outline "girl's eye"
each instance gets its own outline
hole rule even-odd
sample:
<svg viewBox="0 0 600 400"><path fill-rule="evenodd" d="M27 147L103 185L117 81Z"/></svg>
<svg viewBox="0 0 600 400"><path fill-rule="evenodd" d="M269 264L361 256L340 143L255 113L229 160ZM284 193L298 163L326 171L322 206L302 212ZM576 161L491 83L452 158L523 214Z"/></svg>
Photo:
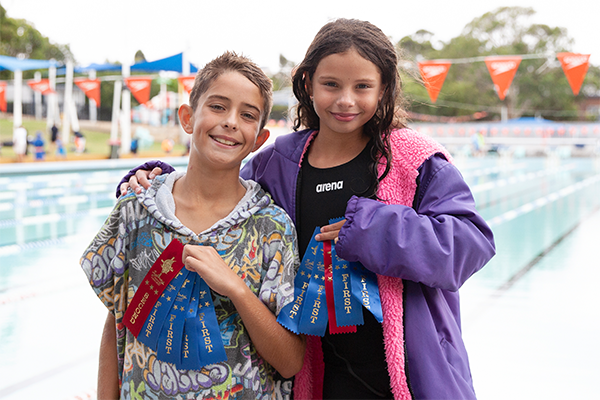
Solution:
<svg viewBox="0 0 600 400"><path fill-rule="evenodd" d="M338 85L334 82L325 82L324 85L327 86L331 87L335 87Z"/></svg>
<svg viewBox="0 0 600 400"><path fill-rule="evenodd" d="M357 87L359 89L365 89L369 88L369 85L365 84L358 84Z"/></svg>

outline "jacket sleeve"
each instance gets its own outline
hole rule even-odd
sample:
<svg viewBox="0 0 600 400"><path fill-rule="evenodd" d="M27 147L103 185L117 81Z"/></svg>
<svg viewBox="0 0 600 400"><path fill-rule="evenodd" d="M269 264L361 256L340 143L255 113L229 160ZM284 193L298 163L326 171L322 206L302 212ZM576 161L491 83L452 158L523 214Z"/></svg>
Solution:
<svg viewBox="0 0 600 400"><path fill-rule="evenodd" d="M121 194L120 187L122 183L129 181L130 177L134 175L138 169L146 170L150 171L156 167L160 167L162 170L162 174L169 173L176 171L174 167L167 163L159 160L152 160L147 162L130 170L121 180L118 184L116 190L116 197L119 198Z"/></svg>
<svg viewBox="0 0 600 400"><path fill-rule="evenodd" d="M340 232L336 252L347 261L359 261L368 269L378 274L396 277L421 283L427 286L453 291L457 291L470 276L484 266L495 253L495 247L492 231L478 213L470 190L455 167L440 157L433 156L419 168L419 183L413 208L401 205L387 205L371 199L353 197L349 200L345 215L347 220Z"/></svg>

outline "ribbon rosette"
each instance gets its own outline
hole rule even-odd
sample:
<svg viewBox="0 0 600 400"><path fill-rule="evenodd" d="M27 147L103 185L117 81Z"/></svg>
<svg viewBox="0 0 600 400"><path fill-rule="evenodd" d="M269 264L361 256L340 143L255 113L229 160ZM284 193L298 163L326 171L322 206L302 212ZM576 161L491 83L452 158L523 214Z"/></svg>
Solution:
<svg viewBox="0 0 600 400"><path fill-rule="evenodd" d="M124 324L140 342L155 351L159 360L174 364L179 369L200 370L203 366L227 360L222 341L209 287L197 273L185 269L181 257L183 246L177 239L173 239L150 269L135 294L124 315Z"/></svg>
<svg viewBox="0 0 600 400"><path fill-rule="evenodd" d="M295 333L323 336L328 325L331 334L356 332L356 325L363 325L362 307L368 309L379 322L383 321L381 305L376 275L357 262L349 262L342 259L337 256L331 241L319 242L314 237L321 231L318 226L314 232L295 279L294 300L283 308L277 319L280 324ZM342 219L335 219L328 222L334 223Z"/></svg>

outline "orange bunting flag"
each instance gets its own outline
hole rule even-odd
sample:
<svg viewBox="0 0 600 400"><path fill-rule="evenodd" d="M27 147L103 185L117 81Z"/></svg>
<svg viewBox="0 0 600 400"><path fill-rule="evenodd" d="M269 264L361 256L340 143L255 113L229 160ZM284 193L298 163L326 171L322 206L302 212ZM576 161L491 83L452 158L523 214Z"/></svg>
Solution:
<svg viewBox="0 0 600 400"><path fill-rule="evenodd" d="M182 76L178 78L180 84L181 84L189 95L193 87L195 78L195 74L190 76Z"/></svg>
<svg viewBox="0 0 600 400"><path fill-rule="evenodd" d="M580 89L588 69L589 65L589 60L590 54L568 53L564 52L556 54L562 66L564 72L572 90L574 95L578 95Z"/></svg>
<svg viewBox="0 0 600 400"><path fill-rule="evenodd" d="M486 57L485 61L498 95L500 100L504 100L510 86L516 73L521 61L521 57L517 56L493 56L491 57Z"/></svg>
<svg viewBox="0 0 600 400"><path fill-rule="evenodd" d="M124 79L127 86L130 90L132 94L135 98L140 104L144 104L149 101L150 97L151 85L152 77L129 77Z"/></svg>
<svg viewBox="0 0 600 400"><path fill-rule="evenodd" d="M74 79L74 83L83 91L88 98L94 100L97 106L100 106L100 79L95 79L77 78L79 79Z"/></svg>
<svg viewBox="0 0 600 400"><path fill-rule="evenodd" d="M49 79L43 79L38 81L32 80L30 80L27 82L30 87L35 91L41 92L43 95L55 93L55 92L50 86Z"/></svg>
<svg viewBox="0 0 600 400"><path fill-rule="evenodd" d="M440 92L450 67L452 63L448 62L427 61L418 63L420 73L432 102L435 103Z"/></svg>
<svg viewBox="0 0 600 400"><path fill-rule="evenodd" d="M0 110L3 112L7 112L7 106L5 94L6 92L6 82L4 81L0 81Z"/></svg>

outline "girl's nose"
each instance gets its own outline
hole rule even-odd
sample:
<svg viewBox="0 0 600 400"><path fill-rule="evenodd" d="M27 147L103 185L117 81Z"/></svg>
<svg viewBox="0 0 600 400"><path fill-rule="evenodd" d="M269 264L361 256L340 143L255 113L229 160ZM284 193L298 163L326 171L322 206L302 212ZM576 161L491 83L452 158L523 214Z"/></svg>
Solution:
<svg viewBox="0 0 600 400"><path fill-rule="evenodd" d="M340 95L338 99L338 105L345 107L349 107L354 105L354 98L352 92L349 90L345 90L341 92L340 91Z"/></svg>

